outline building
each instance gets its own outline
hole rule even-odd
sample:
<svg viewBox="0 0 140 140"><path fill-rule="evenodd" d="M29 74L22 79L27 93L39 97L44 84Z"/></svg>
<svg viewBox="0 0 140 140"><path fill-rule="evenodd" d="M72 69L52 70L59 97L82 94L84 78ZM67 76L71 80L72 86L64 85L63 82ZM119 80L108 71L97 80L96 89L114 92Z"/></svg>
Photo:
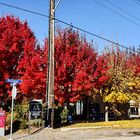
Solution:
<svg viewBox="0 0 140 140"><path fill-rule="evenodd" d="M140 118L140 104L138 102L131 100L130 102L130 106L128 110L129 119L130 118Z"/></svg>

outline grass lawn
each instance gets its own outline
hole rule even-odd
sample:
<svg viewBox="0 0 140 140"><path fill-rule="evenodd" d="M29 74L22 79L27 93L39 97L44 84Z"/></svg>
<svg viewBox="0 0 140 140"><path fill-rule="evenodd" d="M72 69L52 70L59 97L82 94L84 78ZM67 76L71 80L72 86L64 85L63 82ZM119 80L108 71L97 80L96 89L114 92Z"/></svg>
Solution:
<svg viewBox="0 0 140 140"><path fill-rule="evenodd" d="M72 124L68 126L65 126L69 128L80 127L100 127L98 126L105 127L120 128L140 128L140 120L136 119L138 120L125 120L115 121L101 122L79 122Z"/></svg>

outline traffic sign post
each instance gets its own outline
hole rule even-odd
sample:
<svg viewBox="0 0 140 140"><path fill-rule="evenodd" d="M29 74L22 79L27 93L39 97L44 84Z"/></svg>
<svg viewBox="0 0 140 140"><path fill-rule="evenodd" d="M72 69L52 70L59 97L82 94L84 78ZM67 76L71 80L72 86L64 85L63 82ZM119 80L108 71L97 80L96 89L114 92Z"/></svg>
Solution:
<svg viewBox="0 0 140 140"><path fill-rule="evenodd" d="M7 79L6 82L10 83L12 86L12 102L11 115L11 123L10 132L10 136L9 140L13 140L12 137L13 123L13 117L14 113L13 115L14 104L14 100L16 97L17 92L16 85L22 82L23 81L16 79L18 80L12 79Z"/></svg>
<svg viewBox="0 0 140 140"><path fill-rule="evenodd" d="M12 135L13 123L13 113L14 103L14 99L12 95L12 102L11 115L11 123L10 132L10 136L9 140L14 140L12 139ZM12 94L13 94L13 93L12 92Z"/></svg>

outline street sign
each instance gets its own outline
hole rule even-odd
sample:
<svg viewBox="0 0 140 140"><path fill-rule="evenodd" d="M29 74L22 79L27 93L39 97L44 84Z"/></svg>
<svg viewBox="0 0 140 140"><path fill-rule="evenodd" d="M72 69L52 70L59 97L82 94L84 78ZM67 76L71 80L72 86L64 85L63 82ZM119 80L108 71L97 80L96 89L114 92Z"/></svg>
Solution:
<svg viewBox="0 0 140 140"><path fill-rule="evenodd" d="M16 85L13 85L12 92L12 96L14 100L16 98L17 90Z"/></svg>
<svg viewBox="0 0 140 140"><path fill-rule="evenodd" d="M11 115L11 123L10 132L10 136L9 140L12 140L12 136L13 126L13 114L14 102L15 97L16 99L17 88L16 90L16 85L22 82L20 79L7 79L6 82L11 84L12 86L12 106L11 110L12 108Z"/></svg>
<svg viewBox="0 0 140 140"><path fill-rule="evenodd" d="M7 79L6 81L7 83L18 84L22 82L22 80L18 79Z"/></svg>

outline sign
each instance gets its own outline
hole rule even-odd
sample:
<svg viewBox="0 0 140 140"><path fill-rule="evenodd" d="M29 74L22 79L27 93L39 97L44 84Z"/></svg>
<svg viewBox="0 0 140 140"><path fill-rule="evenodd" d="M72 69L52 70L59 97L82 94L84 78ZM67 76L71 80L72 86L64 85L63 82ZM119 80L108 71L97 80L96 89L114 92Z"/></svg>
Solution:
<svg viewBox="0 0 140 140"><path fill-rule="evenodd" d="M14 100L16 96L17 91L16 86L18 84L22 82L21 80L17 79L7 79L6 82L10 83L12 86L12 106L11 110L12 108L11 115L11 121L10 134L10 139L8 140L12 140L12 136L13 126L13 112L14 104Z"/></svg>
<svg viewBox="0 0 140 140"><path fill-rule="evenodd" d="M18 79L7 79L6 82L12 84L13 88L12 89L12 98L15 99L17 91L16 86L18 84L22 82L22 80Z"/></svg>
<svg viewBox="0 0 140 140"><path fill-rule="evenodd" d="M6 120L6 115L5 111L0 110L0 136L4 136L5 132L5 128Z"/></svg>
<svg viewBox="0 0 140 140"><path fill-rule="evenodd" d="M0 128L3 127L5 127L5 120L6 118L5 111L0 111Z"/></svg>
<svg viewBox="0 0 140 140"><path fill-rule="evenodd" d="M18 84L22 82L22 80L18 79L7 79L6 81L7 83Z"/></svg>
<svg viewBox="0 0 140 140"><path fill-rule="evenodd" d="M12 96L14 100L16 98L17 90L16 85L13 85L12 92Z"/></svg>
<svg viewBox="0 0 140 140"><path fill-rule="evenodd" d="M42 117L42 100L32 100L30 103L30 108L29 106L31 114L31 119L38 119Z"/></svg>

